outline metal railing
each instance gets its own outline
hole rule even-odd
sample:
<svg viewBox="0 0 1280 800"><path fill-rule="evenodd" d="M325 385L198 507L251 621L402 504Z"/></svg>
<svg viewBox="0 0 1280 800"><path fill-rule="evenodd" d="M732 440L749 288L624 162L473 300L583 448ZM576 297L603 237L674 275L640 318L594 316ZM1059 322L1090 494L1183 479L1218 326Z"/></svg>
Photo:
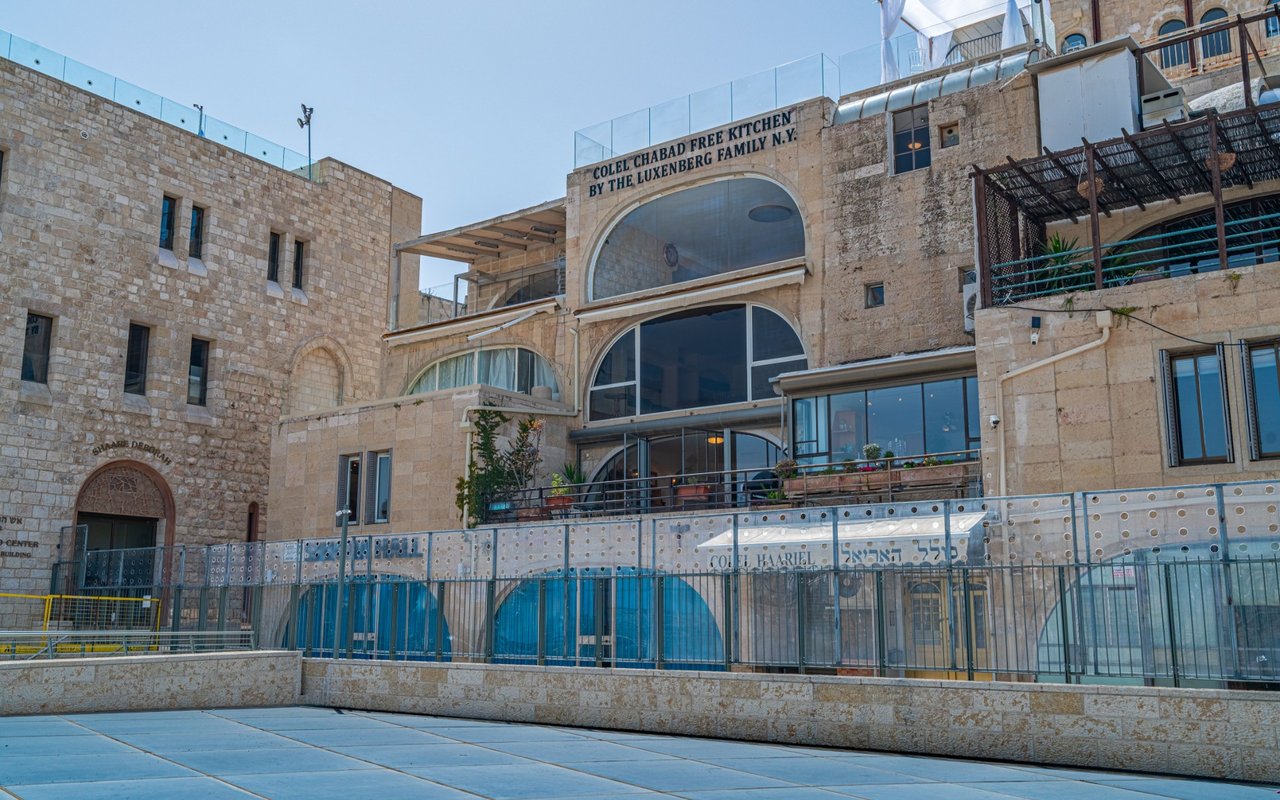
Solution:
<svg viewBox="0 0 1280 800"><path fill-rule="evenodd" d="M1103 244L1099 258L1101 269L1096 270L1092 245L1069 247L1055 252L994 264L991 268L991 295L996 306L1052 295L1105 288L1223 269L1215 223ZM1226 268L1253 266L1280 260L1280 213L1224 221L1224 240L1227 257Z"/></svg>
<svg viewBox="0 0 1280 800"><path fill-rule="evenodd" d="M1002 32L996 32L953 44L947 52L944 63L945 66L952 66L972 60L994 55L1002 51Z"/></svg>
<svg viewBox="0 0 1280 800"><path fill-rule="evenodd" d="M926 455L831 462L810 462L781 472L771 467L629 477L582 483L532 487L486 502L481 524L591 518L718 509L742 509L829 505L835 502L862 503L893 502L900 497L975 497L981 494L980 466L976 449Z"/></svg>
<svg viewBox="0 0 1280 800"><path fill-rule="evenodd" d="M256 641L254 630L164 631L142 630L51 630L47 631L0 631L0 660L18 660L81 657L99 657L133 655L161 655L255 649Z"/></svg>
<svg viewBox="0 0 1280 800"><path fill-rule="evenodd" d="M310 162L306 156L207 115L200 108L168 99L7 32L0 30L0 56L8 60L187 131L308 179Z"/></svg>
<svg viewBox="0 0 1280 800"><path fill-rule="evenodd" d="M320 657L670 669L726 669L748 667L771 671L832 672L881 676L1023 679L1057 682L1140 680L1181 686L1198 682L1280 683L1280 559L1194 560L1155 563L1133 558L1103 566L963 566L893 569L873 568L665 574L592 569L518 579L365 582L345 585L340 595L334 583L314 584L291 596L285 605L284 645Z"/></svg>

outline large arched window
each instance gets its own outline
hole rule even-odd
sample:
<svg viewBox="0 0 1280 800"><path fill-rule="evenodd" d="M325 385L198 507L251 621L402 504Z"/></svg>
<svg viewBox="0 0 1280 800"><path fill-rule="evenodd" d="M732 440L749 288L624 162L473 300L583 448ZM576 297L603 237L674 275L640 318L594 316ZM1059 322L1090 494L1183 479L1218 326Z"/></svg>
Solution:
<svg viewBox="0 0 1280 800"><path fill-rule="evenodd" d="M1215 215L1211 208L1165 221L1129 237L1133 244L1128 258L1134 269L1132 280L1154 277L1175 277L1187 274L1214 271L1221 268L1217 243ZM1224 206L1224 228L1229 269L1280 261L1280 195L1270 195L1229 203Z"/></svg>
<svg viewBox="0 0 1280 800"><path fill-rule="evenodd" d="M770 380L780 373L807 368L807 361L799 337L784 319L764 307L738 304L696 308L649 320L623 333L606 352L595 374L589 398L589 420L599 420L773 398Z"/></svg>
<svg viewBox="0 0 1280 800"><path fill-rule="evenodd" d="M1232 46L1229 30L1224 29L1207 34L1201 37L1200 43L1201 49L1202 58L1209 58L1230 54ZM1200 26L1205 26L1228 17L1227 12L1220 8L1210 10L1203 14L1200 20Z"/></svg>
<svg viewBox="0 0 1280 800"><path fill-rule="evenodd" d="M747 177L716 181L661 196L630 211L610 229L596 256L591 273L590 298L601 299L722 274L741 269L804 257L804 231L799 209L785 189L767 179Z"/></svg>
<svg viewBox="0 0 1280 800"><path fill-rule="evenodd" d="M1067 53L1082 49L1088 46L1086 37L1080 33L1072 33L1064 38L1062 46L1062 53Z"/></svg>
<svg viewBox="0 0 1280 800"><path fill-rule="evenodd" d="M1160 67L1167 68L1183 65L1189 63L1189 50L1188 43L1184 41L1162 47L1160 51ZM1186 28L1186 23L1178 18L1164 22L1160 27L1158 33L1162 37L1175 34Z"/></svg>
<svg viewBox="0 0 1280 800"><path fill-rule="evenodd" d="M485 349L463 353L440 360L427 367L412 384L407 394L415 394L475 384L484 384L519 393L532 394L535 387L548 387L553 400L559 400L559 389L551 365L539 355L527 349L509 347Z"/></svg>

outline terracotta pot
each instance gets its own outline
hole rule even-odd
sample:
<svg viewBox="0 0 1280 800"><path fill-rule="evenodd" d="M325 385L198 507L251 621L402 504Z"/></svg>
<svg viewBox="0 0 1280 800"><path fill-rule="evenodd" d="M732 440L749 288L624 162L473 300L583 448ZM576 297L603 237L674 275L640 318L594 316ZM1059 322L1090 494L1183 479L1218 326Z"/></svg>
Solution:
<svg viewBox="0 0 1280 800"><path fill-rule="evenodd" d="M572 505L574 498L570 495L552 495L547 497L545 501L546 506L553 508L564 508Z"/></svg>
<svg viewBox="0 0 1280 800"><path fill-rule="evenodd" d="M934 485L953 483L964 479L966 472L964 464L950 464L927 467L917 467L900 470L900 483L905 486Z"/></svg>

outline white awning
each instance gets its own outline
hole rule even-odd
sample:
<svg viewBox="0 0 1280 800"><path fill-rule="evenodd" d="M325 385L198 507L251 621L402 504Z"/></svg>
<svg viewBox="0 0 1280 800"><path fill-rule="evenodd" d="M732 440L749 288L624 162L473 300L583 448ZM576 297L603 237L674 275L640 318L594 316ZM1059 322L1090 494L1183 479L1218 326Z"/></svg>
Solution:
<svg viewBox="0 0 1280 800"><path fill-rule="evenodd" d="M842 548L868 543L885 544L914 544L921 540L936 540L941 545L947 536L947 518L941 514L915 517L896 517L855 522L841 521L837 539ZM752 550L775 548L781 549L821 547L825 544L831 544L831 525L807 525L803 527L766 526L758 527L743 527L737 531L737 547L740 553ZM969 534L987 518L986 513L954 513L951 517L951 543L957 546L969 539ZM728 530L698 545L698 551L705 553L733 553L733 530Z"/></svg>
<svg viewBox="0 0 1280 800"><path fill-rule="evenodd" d="M905 0L901 18L913 29L929 37L934 37L991 19L1005 15L1008 4L1007 0L915 0ZM1032 0L1016 0L1019 10L1032 6Z"/></svg>

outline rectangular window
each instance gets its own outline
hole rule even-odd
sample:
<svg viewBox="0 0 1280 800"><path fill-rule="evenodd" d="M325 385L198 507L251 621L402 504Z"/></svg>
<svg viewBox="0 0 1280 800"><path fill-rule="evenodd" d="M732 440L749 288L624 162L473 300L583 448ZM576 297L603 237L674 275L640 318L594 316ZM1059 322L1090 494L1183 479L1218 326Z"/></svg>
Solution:
<svg viewBox="0 0 1280 800"><path fill-rule="evenodd" d="M280 256L281 234L271 231L269 243L268 264L268 281L279 283L279 260Z"/></svg>
<svg viewBox="0 0 1280 800"><path fill-rule="evenodd" d="M129 394L146 395L147 368L150 329L146 326L131 323L129 327L126 357L124 391Z"/></svg>
<svg viewBox="0 0 1280 800"><path fill-rule="evenodd" d="M391 453L387 451L368 453L366 467L368 474L366 497L368 501L365 521L371 523L384 523L389 521L389 513L391 482Z"/></svg>
<svg viewBox="0 0 1280 800"><path fill-rule="evenodd" d="M1227 401L1223 367L1223 352L1220 348L1216 351L1185 354L1164 354L1164 368L1167 430L1169 434L1170 466L1204 463L1232 462L1229 426L1226 413Z"/></svg>
<svg viewBox="0 0 1280 800"><path fill-rule="evenodd" d="M883 306L885 302L884 284L880 282L865 285L865 308L871 308Z"/></svg>
<svg viewBox="0 0 1280 800"><path fill-rule="evenodd" d="M48 369L53 318L28 312L27 316L21 374L21 380L38 383L47 383Z"/></svg>
<svg viewBox="0 0 1280 800"><path fill-rule="evenodd" d="M176 215L178 202L176 198L167 195L163 196L159 244L160 248L172 251L173 247Z"/></svg>
<svg viewBox="0 0 1280 800"><path fill-rule="evenodd" d="M198 206L193 205L191 213L189 244L189 256L194 259L201 259L203 251L205 209Z"/></svg>
<svg viewBox="0 0 1280 800"><path fill-rule="evenodd" d="M1251 456L1255 459L1280 457L1280 342L1251 345L1245 351L1245 375Z"/></svg>
<svg viewBox="0 0 1280 800"><path fill-rule="evenodd" d="M928 105L922 105L893 113L893 139L894 173L898 174L929 167L931 162L930 151Z"/></svg>
<svg viewBox="0 0 1280 800"><path fill-rule="evenodd" d="M295 241L294 246L293 271L293 288L302 289L303 283L304 255L305 243L301 241Z"/></svg>
<svg viewBox="0 0 1280 800"><path fill-rule="evenodd" d="M205 406L207 397L209 347L210 342L193 337L191 341L187 395L187 403L191 405Z"/></svg>
<svg viewBox="0 0 1280 800"><path fill-rule="evenodd" d="M361 458L359 454L341 456L339 460L339 480L336 511L340 512L345 509L350 511L349 519L351 524L358 524L359 520L361 483L360 484L361 466ZM337 514L336 519L336 524L341 526L343 519L342 514Z"/></svg>

